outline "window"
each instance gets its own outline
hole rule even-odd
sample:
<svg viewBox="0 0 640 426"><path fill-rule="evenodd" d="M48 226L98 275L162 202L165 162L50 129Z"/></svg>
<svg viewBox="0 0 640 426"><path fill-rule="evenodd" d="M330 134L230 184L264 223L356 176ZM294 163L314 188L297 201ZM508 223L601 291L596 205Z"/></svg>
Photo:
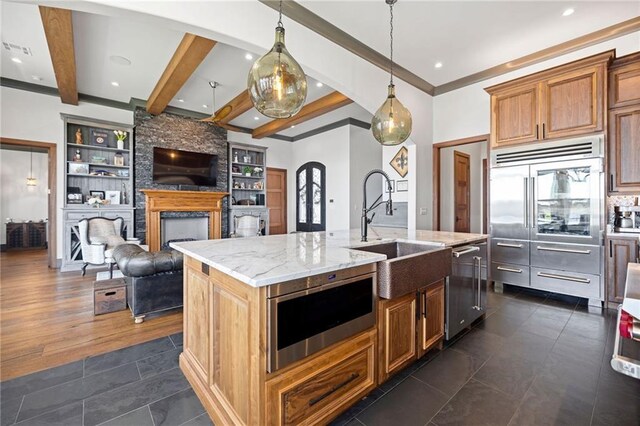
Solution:
<svg viewBox="0 0 640 426"><path fill-rule="evenodd" d="M297 197L296 220L296 230L304 232L319 231L324 231L326 227L326 206L325 183L326 179L325 174L325 166L317 162L308 162L299 168L296 173L296 187Z"/></svg>

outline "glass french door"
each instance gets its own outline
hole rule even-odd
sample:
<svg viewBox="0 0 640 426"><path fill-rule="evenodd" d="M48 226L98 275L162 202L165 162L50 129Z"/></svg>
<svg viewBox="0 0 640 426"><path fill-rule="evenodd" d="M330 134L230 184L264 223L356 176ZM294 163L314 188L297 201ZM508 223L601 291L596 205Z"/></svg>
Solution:
<svg viewBox="0 0 640 426"><path fill-rule="evenodd" d="M326 192L325 188L326 176L326 169L323 164L316 162L308 162L299 168L296 173L296 192L297 196L296 211L296 230L302 232L324 231L326 228L326 211L325 204Z"/></svg>
<svg viewBox="0 0 640 426"><path fill-rule="evenodd" d="M602 215L601 200L602 182L602 168L600 159L581 160L542 164L531 166L532 204L531 240L537 240L599 245L600 241L600 235Z"/></svg>

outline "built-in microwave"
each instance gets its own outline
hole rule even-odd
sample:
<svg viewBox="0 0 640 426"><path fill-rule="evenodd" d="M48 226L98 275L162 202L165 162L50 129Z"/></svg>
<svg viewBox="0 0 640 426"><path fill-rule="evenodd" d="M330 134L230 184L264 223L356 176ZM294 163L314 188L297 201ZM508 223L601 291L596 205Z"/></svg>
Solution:
<svg viewBox="0 0 640 426"><path fill-rule="evenodd" d="M267 291L268 327L268 351L267 372L273 372L335 343L375 326L376 273L370 268L363 274L363 269L356 268L356 272L341 271L270 286Z"/></svg>

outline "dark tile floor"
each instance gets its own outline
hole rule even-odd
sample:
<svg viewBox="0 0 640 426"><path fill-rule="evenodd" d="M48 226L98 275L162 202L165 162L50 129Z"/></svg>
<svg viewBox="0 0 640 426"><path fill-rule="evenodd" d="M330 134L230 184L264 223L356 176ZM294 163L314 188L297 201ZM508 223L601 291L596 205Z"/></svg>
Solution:
<svg viewBox="0 0 640 426"><path fill-rule="evenodd" d="M615 319L612 311L592 312L581 300L506 286L504 294L488 293L488 316L441 351L433 351L373 391L335 421L334 425L546 425L640 425L640 382L614 372L609 365ZM178 356L182 349L181 333L0 383L1 425L132 426L186 425L191 426L213 425L178 367Z"/></svg>
<svg viewBox="0 0 640 426"><path fill-rule="evenodd" d="M366 397L335 421L333 425L365 426L380 425L571 425L619 425L640 426L640 381L614 372L609 363L613 350L615 312L595 310L586 306L586 300L506 286L503 294L490 292L488 296L489 309L486 318L457 339L448 343L443 351L434 351L394 377Z"/></svg>

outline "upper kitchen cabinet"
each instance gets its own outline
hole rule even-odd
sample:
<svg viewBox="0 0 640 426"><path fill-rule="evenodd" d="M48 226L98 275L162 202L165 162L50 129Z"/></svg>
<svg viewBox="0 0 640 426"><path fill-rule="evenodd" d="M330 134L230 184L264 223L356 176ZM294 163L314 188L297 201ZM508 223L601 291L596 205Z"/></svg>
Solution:
<svg viewBox="0 0 640 426"><path fill-rule="evenodd" d="M640 52L617 59L610 68L609 87L609 100L608 145L609 175L608 190L613 193L637 193L640 189Z"/></svg>
<svg viewBox="0 0 640 426"><path fill-rule="evenodd" d="M613 50L577 61L487 88L486 90L491 96L491 148L496 148L545 140L576 136L603 131L605 120L605 85L608 63L614 55Z"/></svg>
<svg viewBox="0 0 640 426"><path fill-rule="evenodd" d="M639 52L616 59L609 68L609 108L614 108L640 104L640 52Z"/></svg>

